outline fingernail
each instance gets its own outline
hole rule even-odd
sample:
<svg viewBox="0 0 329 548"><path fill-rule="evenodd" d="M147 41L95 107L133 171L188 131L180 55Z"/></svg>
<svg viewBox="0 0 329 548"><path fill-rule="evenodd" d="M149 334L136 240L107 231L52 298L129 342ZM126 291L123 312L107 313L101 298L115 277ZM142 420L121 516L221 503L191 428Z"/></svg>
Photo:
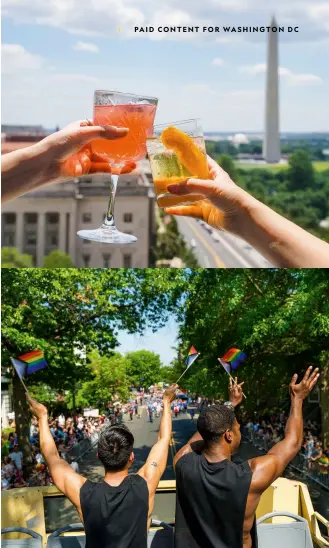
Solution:
<svg viewBox="0 0 329 548"><path fill-rule="evenodd" d="M180 185L174 184L170 185L168 185L167 190L172 193L178 193L180 189Z"/></svg>
<svg viewBox="0 0 329 548"><path fill-rule="evenodd" d="M129 130L129 128L113 126L109 125L107 125L103 128L109 131L114 130L121 132L128 132Z"/></svg>

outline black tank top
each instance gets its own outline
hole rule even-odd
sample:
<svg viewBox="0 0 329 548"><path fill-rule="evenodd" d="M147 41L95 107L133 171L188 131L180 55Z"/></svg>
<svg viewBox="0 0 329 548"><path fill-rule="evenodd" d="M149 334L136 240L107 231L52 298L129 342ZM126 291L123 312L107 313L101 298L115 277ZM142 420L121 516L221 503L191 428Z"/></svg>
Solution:
<svg viewBox="0 0 329 548"><path fill-rule="evenodd" d="M252 474L248 461L238 464L225 460L215 463L209 463L203 455L192 452L179 459L176 465L176 509L175 534L176 548L243 548L243 527L247 498L251 482ZM257 541L255 521L251 532L252 542L252 548L257 548Z"/></svg>
<svg viewBox="0 0 329 548"><path fill-rule="evenodd" d="M147 548L147 527L149 494L146 481L140 476L136 474L129 474L118 487L111 486L105 482L95 483L86 480L80 491L80 500L86 535L86 548Z"/></svg>

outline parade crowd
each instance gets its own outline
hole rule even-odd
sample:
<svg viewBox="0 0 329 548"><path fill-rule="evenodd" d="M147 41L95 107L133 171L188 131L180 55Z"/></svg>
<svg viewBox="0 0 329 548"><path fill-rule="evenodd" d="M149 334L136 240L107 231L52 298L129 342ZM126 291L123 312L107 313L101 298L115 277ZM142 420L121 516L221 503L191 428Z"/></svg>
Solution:
<svg viewBox="0 0 329 548"><path fill-rule="evenodd" d="M257 446L266 451L284 438L284 435L287 417L284 410L276 413L261 415L254 414L252 418L247 418L244 422L244 432L247 438ZM320 438L320 425L315 421L309 419L304 421L304 436L302 449L298 456L298 463L303 469L321 476L329 476L329 444L325 448Z"/></svg>
<svg viewBox="0 0 329 548"><path fill-rule="evenodd" d="M33 418L30 426L29 441L32 458L32 462L29 466L24 460L23 453L19 446L14 421L11 427L14 430L7 435L2 433L2 454L1 477L1 490L7 490L15 487L42 486L53 485L53 481L40 450L39 429L37 420ZM92 443L97 440L97 434L102 425L107 419L105 415L95 418L86 418L81 415L77 415L74 420L73 416L65 417L63 413L56 417L50 417L49 421L50 431L54 440L60 456L67 461L76 472L79 472L79 466L76 457L77 453L83 442L88 446Z"/></svg>

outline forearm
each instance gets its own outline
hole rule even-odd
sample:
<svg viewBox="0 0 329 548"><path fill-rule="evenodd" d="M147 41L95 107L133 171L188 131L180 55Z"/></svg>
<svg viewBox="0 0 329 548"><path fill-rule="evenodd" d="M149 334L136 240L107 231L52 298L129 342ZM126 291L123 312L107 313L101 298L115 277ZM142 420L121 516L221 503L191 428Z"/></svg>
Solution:
<svg viewBox="0 0 329 548"><path fill-rule="evenodd" d="M171 440L172 430L172 421L171 412L170 401L164 400L163 405L163 411L161 420L160 424L158 440L167 439L169 443L170 438Z"/></svg>
<svg viewBox="0 0 329 548"><path fill-rule="evenodd" d="M36 143L36 144L14 152L6 154L1 157L2 191L2 203L14 199L26 193L35 189L49 181L47 174L49 169L48 154L43 145Z"/></svg>
<svg viewBox="0 0 329 548"><path fill-rule="evenodd" d="M291 403L290 414L286 425L285 432L285 439L290 440L292 444L293 444L300 449L302 445L303 439L303 415L302 417L303 400L299 399L292 399Z"/></svg>
<svg viewBox="0 0 329 548"><path fill-rule="evenodd" d="M236 221L235 233L246 241L255 248L275 266L284 267L329 267L329 244L319 239L283 217L245 192L241 190L240 199L240 213Z"/></svg>
<svg viewBox="0 0 329 548"><path fill-rule="evenodd" d="M59 457L58 451L56 445L49 428L48 421L48 416L44 416L39 419L40 441L40 448L42 453L44 457L47 462L52 457Z"/></svg>

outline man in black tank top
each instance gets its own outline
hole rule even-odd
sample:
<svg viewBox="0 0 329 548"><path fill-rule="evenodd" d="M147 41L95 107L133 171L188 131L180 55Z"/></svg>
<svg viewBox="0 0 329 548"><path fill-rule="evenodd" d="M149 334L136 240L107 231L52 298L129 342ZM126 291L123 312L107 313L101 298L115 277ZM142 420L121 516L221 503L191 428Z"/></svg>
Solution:
<svg viewBox="0 0 329 548"><path fill-rule="evenodd" d="M230 378L230 401L222 405L217 404L205 407L200 414L197 424L198 431L184 447L175 455L174 464L176 475L176 510L175 533L176 548L257 548L257 539L255 521L255 513L262 493L280 476L287 465L301 449L303 438L303 423L302 410L303 400L308 397L319 377L318 370L310 367L306 372L302 381L296 385L297 375L294 375L290 384L291 406L290 415L286 425L285 438L268 451L267 455L255 458L241 463L233 462L232 457L240 445L241 437L239 424L235 417L234 408L242 402L242 384L232 383Z"/></svg>
<svg viewBox="0 0 329 548"><path fill-rule="evenodd" d="M150 524L156 490L167 463L168 451L172 430L171 410L170 405L176 396L177 385L172 385L163 393L163 413L160 425L158 441L153 447L144 466L135 474L128 475L128 471L134 461L133 445L134 441L133 435L124 424L107 426L101 430L98 445L98 456L105 469L104 481L95 483L74 472L71 466L60 457L48 425L48 416L46 407L27 396L31 411L39 420L41 450L57 488L66 495L75 506L85 527L86 537L86 548L147 548L147 535Z"/></svg>

